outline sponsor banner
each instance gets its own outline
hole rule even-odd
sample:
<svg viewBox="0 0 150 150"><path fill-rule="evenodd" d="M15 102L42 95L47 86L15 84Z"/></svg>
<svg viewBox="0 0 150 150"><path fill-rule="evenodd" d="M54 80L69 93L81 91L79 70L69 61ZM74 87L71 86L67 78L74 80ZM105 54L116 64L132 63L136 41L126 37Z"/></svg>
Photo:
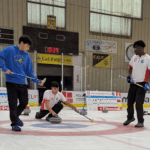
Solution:
<svg viewBox="0 0 150 150"><path fill-rule="evenodd" d="M3 88L0 88L0 110L9 110L8 103L7 95L7 91L5 87L1 87ZM29 103L38 103L38 90L28 90L28 93Z"/></svg>
<svg viewBox="0 0 150 150"><path fill-rule="evenodd" d="M93 67L97 67L102 68L100 67L110 68L110 55L106 54L93 54Z"/></svg>
<svg viewBox="0 0 150 150"><path fill-rule="evenodd" d="M4 110L8 111L9 110L9 106L0 106L0 110L3 110L6 111Z"/></svg>
<svg viewBox="0 0 150 150"><path fill-rule="evenodd" d="M115 92L101 91L86 91L86 97L91 95L94 96L114 96L121 97L121 93L117 91Z"/></svg>
<svg viewBox="0 0 150 150"><path fill-rule="evenodd" d="M87 106L87 110L98 111L98 107L97 100L95 99L87 98L86 96Z"/></svg>
<svg viewBox="0 0 150 150"><path fill-rule="evenodd" d="M38 53L37 56L37 63L48 64L52 64L61 65L62 63L62 56L60 55L56 55L44 54ZM63 65L72 65L72 56L63 55Z"/></svg>
<svg viewBox="0 0 150 150"><path fill-rule="evenodd" d="M48 15L47 16L47 27L48 29L52 29L56 30L56 16Z"/></svg>
<svg viewBox="0 0 150 150"><path fill-rule="evenodd" d="M63 91L62 93L66 98L66 100L74 104L84 104L84 100L86 104L86 100L84 96L83 97L84 92L82 91Z"/></svg>
<svg viewBox="0 0 150 150"><path fill-rule="evenodd" d="M29 103L39 103L39 102L38 99L39 101L38 90L30 90L32 89L28 90L28 95Z"/></svg>
<svg viewBox="0 0 150 150"><path fill-rule="evenodd" d="M8 106L7 93L6 88L2 87L0 89L0 110L8 110L9 109Z"/></svg>
<svg viewBox="0 0 150 150"><path fill-rule="evenodd" d="M122 107L98 107L98 111L106 110L111 111L122 111Z"/></svg>
<svg viewBox="0 0 150 150"><path fill-rule="evenodd" d="M121 93L121 100L122 104L127 104L128 98L127 99L128 93ZM150 104L150 93L146 93L145 97L144 104Z"/></svg>
<svg viewBox="0 0 150 150"><path fill-rule="evenodd" d="M113 41L106 41L102 40L90 39L86 38L85 41L85 50L90 51L98 52L113 53L117 53L117 42Z"/></svg>
<svg viewBox="0 0 150 150"><path fill-rule="evenodd" d="M101 111L105 109L107 109L113 111L120 111L122 110L121 99L121 93L119 92L115 92L99 91L86 91L86 95L87 107L88 110L94 110Z"/></svg>

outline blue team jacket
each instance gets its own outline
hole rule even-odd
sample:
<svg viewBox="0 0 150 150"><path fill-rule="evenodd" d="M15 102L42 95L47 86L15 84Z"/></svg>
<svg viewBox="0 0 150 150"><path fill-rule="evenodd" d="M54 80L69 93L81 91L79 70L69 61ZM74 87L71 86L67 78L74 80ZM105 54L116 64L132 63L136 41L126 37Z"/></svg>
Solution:
<svg viewBox="0 0 150 150"><path fill-rule="evenodd" d="M6 82L10 82L20 84L26 84L26 78L23 76L28 76L36 79L32 79L32 81L38 83L39 80L36 78L33 72L33 68L32 63L30 56L28 52L24 52L19 49L17 45L13 45L15 46L10 46L5 48L1 51L0 52L0 67L5 73L8 69L10 70L15 73L13 74L5 74L6 78ZM22 75L17 75L17 74L21 74Z"/></svg>

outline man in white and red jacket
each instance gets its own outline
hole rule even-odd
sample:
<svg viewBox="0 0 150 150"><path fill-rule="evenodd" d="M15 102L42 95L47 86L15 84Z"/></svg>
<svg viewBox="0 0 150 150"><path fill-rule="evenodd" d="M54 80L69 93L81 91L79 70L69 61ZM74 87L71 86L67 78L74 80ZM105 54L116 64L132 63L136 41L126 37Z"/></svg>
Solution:
<svg viewBox="0 0 150 150"><path fill-rule="evenodd" d="M64 102L73 109L77 112L80 113L79 110L70 103L66 101L66 99L63 95L63 94L59 92L59 86L58 82L54 81L51 84L51 90L46 90L44 93L43 99L41 104L41 108L39 112L36 113L35 117L36 119L40 119L47 115L48 113L48 116L46 118L47 122L48 120L49 122L51 117L56 117L58 113L62 110L63 106L60 101L60 99L63 103Z"/></svg>
<svg viewBox="0 0 150 150"><path fill-rule="evenodd" d="M131 59L129 65L129 75L127 78L127 82L130 83L130 87L128 93L128 101L127 105L128 105L127 111L128 115L127 116L127 120L122 124L125 125L125 126L129 124L133 121L135 120L134 115L134 103L136 103L136 107L138 123L134 126L137 127L144 127L143 108L144 98L145 100L146 89L143 88L133 83L136 83L143 86L144 87L148 84L147 82L148 80L150 68L150 56L144 52L145 43L141 40L136 42L135 42L133 46L134 48L135 54ZM131 77L132 74L132 79Z"/></svg>

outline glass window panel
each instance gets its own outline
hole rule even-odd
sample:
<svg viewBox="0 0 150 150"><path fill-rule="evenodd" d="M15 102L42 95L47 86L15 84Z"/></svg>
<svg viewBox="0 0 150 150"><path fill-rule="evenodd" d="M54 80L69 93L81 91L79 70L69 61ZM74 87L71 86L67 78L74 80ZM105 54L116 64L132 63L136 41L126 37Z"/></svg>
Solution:
<svg viewBox="0 0 150 150"><path fill-rule="evenodd" d="M41 24L43 25L47 25L47 15L53 15L53 8L54 7L50 6L41 5Z"/></svg>
<svg viewBox="0 0 150 150"><path fill-rule="evenodd" d="M131 7L132 3L130 2L133 0L125 0L127 1L123 0L122 3L123 7L122 11L123 11L124 16L128 16L132 17L133 14L131 10L132 10Z"/></svg>
<svg viewBox="0 0 150 150"><path fill-rule="evenodd" d="M61 6L65 6L65 0L54 0L54 5Z"/></svg>
<svg viewBox="0 0 150 150"><path fill-rule="evenodd" d="M65 0L31 0L31 3L30 1L29 3L30 0L28 0L28 19L28 23L39 24L43 25L47 25L47 15L52 15L56 16L56 23L57 27L61 27L63 28L65 27L65 4ZM32 3L32 2L36 2L43 3L43 5L41 4ZM44 5L44 4L48 4L49 5ZM55 5L53 6L49 6L51 5ZM56 6L58 6L58 7L55 7ZM61 7L59 7L60 6L63 6ZM62 7L63 7L64 7L63 9Z"/></svg>
<svg viewBox="0 0 150 150"><path fill-rule="evenodd" d="M100 21L99 18L100 20L99 14L91 13L90 14L90 31L95 32L100 32Z"/></svg>
<svg viewBox="0 0 150 150"><path fill-rule="evenodd" d="M119 32L121 32L121 21L120 23L121 19L120 17L111 17L112 27L112 31L113 33L118 35L120 34L123 35Z"/></svg>
<svg viewBox="0 0 150 150"><path fill-rule="evenodd" d="M50 4L52 4L58 6L65 6L65 0L41 0L41 3Z"/></svg>
<svg viewBox="0 0 150 150"><path fill-rule="evenodd" d="M112 24L111 16L107 15L98 15L101 16L101 21L100 19L101 27L101 32L104 33L112 33L112 32L111 28Z"/></svg>
<svg viewBox="0 0 150 150"><path fill-rule="evenodd" d="M90 11L99 12L101 12L102 8L102 7L101 4L102 6L102 1L94 0L90 0Z"/></svg>
<svg viewBox="0 0 150 150"><path fill-rule="evenodd" d="M102 5L101 3L102 7L102 8L101 12L104 13L111 14L112 9L111 11L112 6L111 3L113 1L107 0L103 0L101 1Z"/></svg>
<svg viewBox="0 0 150 150"><path fill-rule="evenodd" d="M100 13L111 14L121 16L132 17L137 18L141 18L142 4L142 0L112 0L114 1L110 0L90 0L90 11L92 11Z"/></svg>
<svg viewBox="0 0 150 150"><path fill-rule="evenodd" d="M39 24L40 24L40 5L38 4L28 3L28 23Z"/></svg>
<svg viewBox="0 0 150 150"><path fill-rule="evenodd" d="M142 16L142 12L141 14L142 10L142 1L133 0L131 0L135 2L133 4L135 5L132 5L133 9L132 7L133 11L133 16L134 16L138 18L138 17L141 18Z"/></svg>
<svg viewBox="0 0 150 150"><path fill-rule="evenodd" d="M114 15L119 15L120 13L121 11L122 13L122 1L120 0L115 0L115 3L113 0L113 5L112 10Z"/></svg>
<svg viewBox="0 0 150 150"><path fill-rule="evenodd" d="M41 3L50 4L54 4L54 0L41 0Z"/></svg>
<svg viewBox="0 0 150 150"><path fill-rule="evenodd" d="M127 35L131 36L131 19L123 18L125 19L120 18L123 20L119 21L122 23L122 31L125 36L125 33L127 33Z"/></svg>
<svg viewBox="0 0 150 150"><path fill-rule="evenodd" d="M29 1L36 2L40 2L40 0L27 0Z"/></svg>
<svg viewBox="0 0 150 150"><path fill-rule="evenodd" d="M116 17L112 16L99 14L91 13L90 14L90 31L93 32L100 32L110 34L122 35L129 36L131 35L131 19L124 18L120 17Z"/></svg>
<svg viewBox="0 0 150 150"><path fill-rule="evenodd" d="M59 27L64 28L65 26L65 8L54 7L54 16L56 16L56 26Z"/></svg>

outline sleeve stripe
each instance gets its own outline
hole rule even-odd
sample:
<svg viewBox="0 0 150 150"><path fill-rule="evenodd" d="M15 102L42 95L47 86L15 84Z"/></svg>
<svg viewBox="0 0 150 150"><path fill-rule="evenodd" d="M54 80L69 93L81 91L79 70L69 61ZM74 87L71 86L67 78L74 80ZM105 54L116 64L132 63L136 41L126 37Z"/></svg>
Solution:
<svg viewBox="0 0 150 150"><path fill-rule="evenodd" d="M45 101L51 101L48 99L42 99Z"/></svg>
<svg viewBox="0 0 150 150"><path fill-rule="evenodd" d="M132 69L132 65L129 64L129 65Z"/></svg>

